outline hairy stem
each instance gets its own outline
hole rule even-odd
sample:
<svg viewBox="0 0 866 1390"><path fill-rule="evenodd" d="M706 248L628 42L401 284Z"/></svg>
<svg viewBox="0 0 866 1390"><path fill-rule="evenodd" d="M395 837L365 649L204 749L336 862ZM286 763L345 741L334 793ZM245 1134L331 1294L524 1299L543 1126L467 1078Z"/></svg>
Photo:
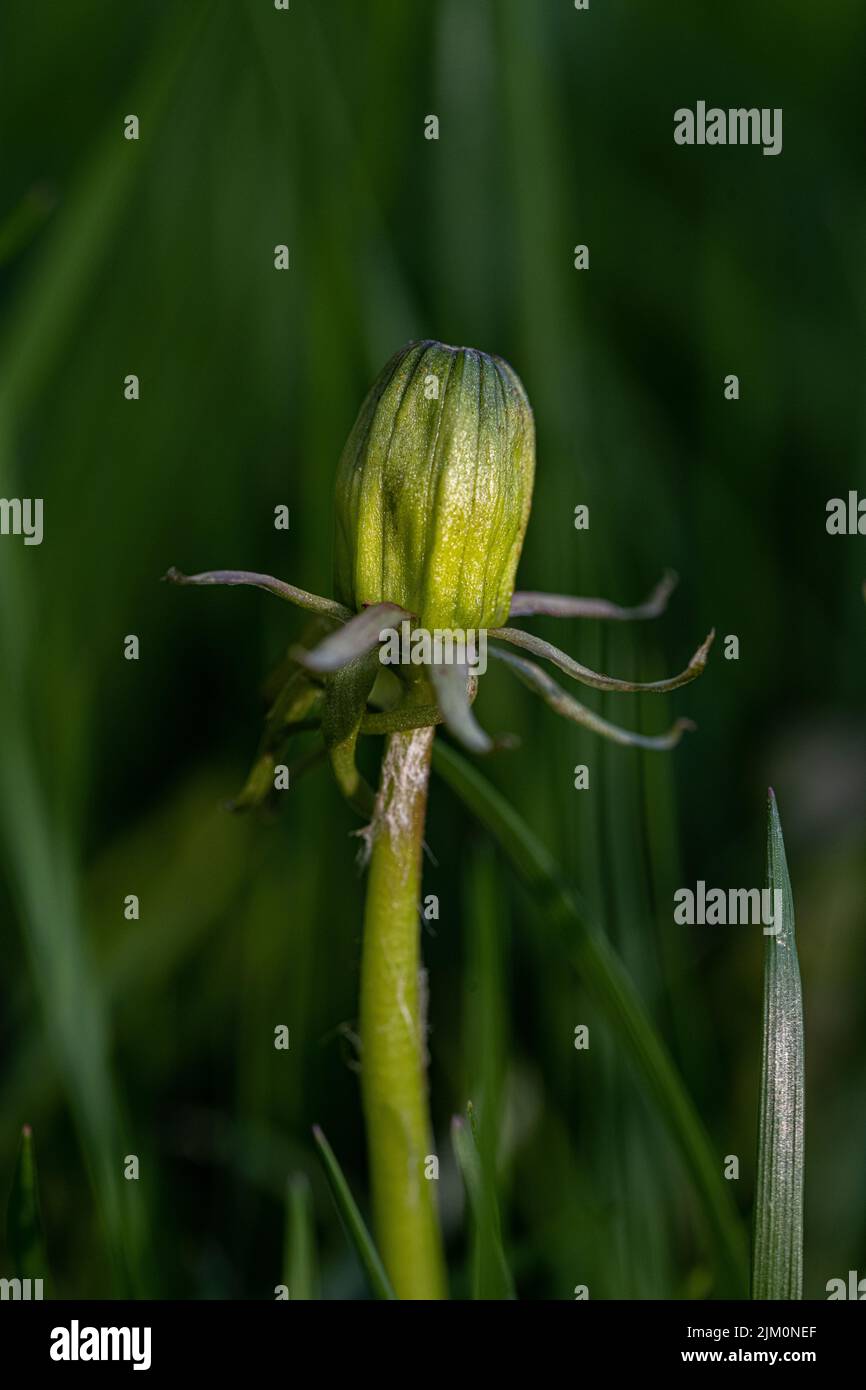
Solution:
<svg viewBox="0 0 866 1390"><path fill-rule="evenodd" d="M362 954L360 1015L362 1092L370 1163L375 1231L382 1258L399 1299L438 1299L446 1296L445 1272L435 1195L435 1182L425 1176L425 1159L434 1152L428 1111L425 985L420 958L420 926L419 907L424 826L434 728L391 733L384 758L373 823L369 830L371 851Z"/></svg>

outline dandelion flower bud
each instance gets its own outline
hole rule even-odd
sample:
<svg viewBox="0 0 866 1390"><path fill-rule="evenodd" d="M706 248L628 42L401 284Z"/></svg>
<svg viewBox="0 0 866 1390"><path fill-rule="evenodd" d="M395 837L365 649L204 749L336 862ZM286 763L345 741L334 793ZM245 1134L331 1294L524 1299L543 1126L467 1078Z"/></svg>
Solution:
<svg viewBox="0 0 866 1390"><path fill-rule="evenodd" d="M501 625L507 617L531 504L535 456L533 416L524 388L511 367L500 358L478 351L426 341L407 344L384 368L364 402L340 459L336 489L336 589L339 600L357 612L364 606L390 600L414 614L419 625L431 629L484 629Z"/></svg>

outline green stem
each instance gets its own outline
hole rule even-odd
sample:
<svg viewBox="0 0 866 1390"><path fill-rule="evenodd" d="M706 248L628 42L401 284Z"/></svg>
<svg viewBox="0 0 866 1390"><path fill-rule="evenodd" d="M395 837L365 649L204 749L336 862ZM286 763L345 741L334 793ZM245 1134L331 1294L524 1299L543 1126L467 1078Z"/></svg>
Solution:
<svg viewBox="0 0 866 1390"><path fill-rule="evenodd" d="M362 1095L366 1122L376 1238L398 1299L436 1299L446 1297L445 1271L433 1180L425 1176L426 1158L433 1153L427 1096L425 990L420 958L420 892L424 826L434 728L391 733L385 754L373 823L369 832L372 843L362 952L360 1014Z"/></svg>

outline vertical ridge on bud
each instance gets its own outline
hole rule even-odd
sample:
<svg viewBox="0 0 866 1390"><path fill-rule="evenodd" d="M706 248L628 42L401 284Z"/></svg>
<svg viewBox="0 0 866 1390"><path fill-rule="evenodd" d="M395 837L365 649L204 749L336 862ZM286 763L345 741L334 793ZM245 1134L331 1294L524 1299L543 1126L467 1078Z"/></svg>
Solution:
<svg viewBox="0 0 866 1390"><path fill-rule="evenodd" d="M428 628L487 628L505 622L530 509L534 472L534 426L531 408L519 378L504 360L476 350L425 341L408 344L386 365L365 400L343 452L337 473L335 581L338 597L352 608L391 600L412 612Z"/></svg>

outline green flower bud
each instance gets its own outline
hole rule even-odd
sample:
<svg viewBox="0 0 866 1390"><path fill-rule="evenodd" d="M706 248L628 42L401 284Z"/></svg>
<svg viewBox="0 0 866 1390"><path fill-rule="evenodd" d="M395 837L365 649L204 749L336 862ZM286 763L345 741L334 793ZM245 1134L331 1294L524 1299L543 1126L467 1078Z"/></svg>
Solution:
<svg viewBox="0 0 866 1390"><path fill-rule="evenodd" d="M429 629L481 629L503 625L507 618L530 508L534 474L534 426L531 408L519 378L504 360L472 349L426 341L407 344L385 367L366 398L342 454L337 474L335 585L338 599L353 610L384 601L394 602L416 615L418 624Z"/></svg>

